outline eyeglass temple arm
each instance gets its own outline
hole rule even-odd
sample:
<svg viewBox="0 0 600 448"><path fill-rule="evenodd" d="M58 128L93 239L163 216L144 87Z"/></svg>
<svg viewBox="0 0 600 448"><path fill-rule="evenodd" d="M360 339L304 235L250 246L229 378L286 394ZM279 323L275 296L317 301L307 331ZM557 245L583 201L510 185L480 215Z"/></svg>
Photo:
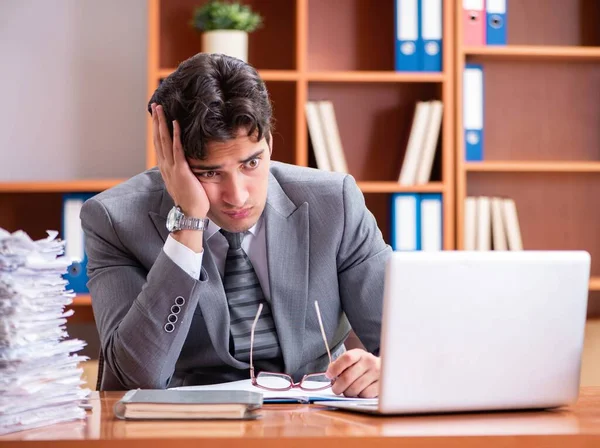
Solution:
<svg viewBox="0 0 600 448"><path fill-rule="evenodd" d="M329 362L331 365L332 361L331 355L323 325L320 311L319 306L317 301L315 299L315 302L314 302L318 320L320 327L321 332L326 348L329 359Z"/></svg>
<svg viewBox="0 0 600 448"><path fill-rule="evenodd" d="M263 307L263 303L260 303L258 309L257 313L253 322L251 329L251 334L250 355L250 367L251 377L254 378L253 354L253 350L254 336L256 326Z"/></svg>

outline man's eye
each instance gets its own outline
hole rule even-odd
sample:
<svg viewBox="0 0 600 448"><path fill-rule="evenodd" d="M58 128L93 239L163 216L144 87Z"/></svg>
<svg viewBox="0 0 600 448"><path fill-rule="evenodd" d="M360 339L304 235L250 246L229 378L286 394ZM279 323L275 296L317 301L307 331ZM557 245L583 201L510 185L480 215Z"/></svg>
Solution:
<svg viewBox="0 0 600 448"><path fill-rule="evenodd" d="M249 168L254 168L258 167L259 163L259 159L257 158L253 159L252 159L246 163Z"/></svg>
<svg viewBox="0 0 600 448"><path fill-rule="evenodd" d="M217 173L214 171L209 171L207 172L199 173L198 176L204 178L213 178L215 177Z"/></svg>

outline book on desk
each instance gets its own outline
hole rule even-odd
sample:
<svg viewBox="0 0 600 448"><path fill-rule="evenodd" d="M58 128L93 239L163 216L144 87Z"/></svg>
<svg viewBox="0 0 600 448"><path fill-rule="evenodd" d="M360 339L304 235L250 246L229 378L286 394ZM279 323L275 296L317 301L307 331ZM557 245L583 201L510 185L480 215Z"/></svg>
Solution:
<svg viewBox="0 0 600 448"><path fill-rule="evenodd" d="M135 389L127 392L115 405L114 410L116 417L126 420L162 420L185 419L252 419L258 416L254 411L261 408L263 403L262 393L246 391L188 391L145 389Z"/></svg>

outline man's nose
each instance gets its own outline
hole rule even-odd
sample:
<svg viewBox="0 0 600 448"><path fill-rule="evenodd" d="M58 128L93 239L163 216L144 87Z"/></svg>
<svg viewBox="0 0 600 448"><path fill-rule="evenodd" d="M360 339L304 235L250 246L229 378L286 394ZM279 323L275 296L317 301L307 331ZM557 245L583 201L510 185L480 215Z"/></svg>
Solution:
<svg viewBox="0 0 600 448"><path fill-rule="evenodd" d="M242 177L238 175L236 176L232 176L229 181L226 189L224 193L224 201L233 206L238 207L242 207L246 203L249 196L248 190L243 179L240 178Z"/></svg>

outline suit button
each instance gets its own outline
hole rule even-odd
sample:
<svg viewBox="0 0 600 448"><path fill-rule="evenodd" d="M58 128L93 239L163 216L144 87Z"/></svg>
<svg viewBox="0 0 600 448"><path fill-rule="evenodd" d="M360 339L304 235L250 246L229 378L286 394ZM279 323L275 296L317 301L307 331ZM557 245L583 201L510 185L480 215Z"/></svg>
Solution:
<svg viewBox="0 0 600 448"><path fill-rule="evenodd" d="M174 331L175 327L172 323L167 323L166 325L165 323L164 330L168 333L170 333Z"/></svg>
<svg viewBox="0 0 600 448"><path fill-rule="evenodd" d="M175 300L175 304L179 306L183 306L185 304L185 300L182 296L178 296Z"/></svg>
<svg viewBox="0 0 600 448"><path fill-rule="evenodd" d="M181 310L181 307L177 305L173 305L171 308L171 313L174 314L179 314Z"/></svg>
<svg viewBox="0 0 600 448"><path fill-rule="evenodd" d="M177 315L173 314L170 314L168 317L168 322L172 323L176 323L178 318L177 319Z"/></svg>

